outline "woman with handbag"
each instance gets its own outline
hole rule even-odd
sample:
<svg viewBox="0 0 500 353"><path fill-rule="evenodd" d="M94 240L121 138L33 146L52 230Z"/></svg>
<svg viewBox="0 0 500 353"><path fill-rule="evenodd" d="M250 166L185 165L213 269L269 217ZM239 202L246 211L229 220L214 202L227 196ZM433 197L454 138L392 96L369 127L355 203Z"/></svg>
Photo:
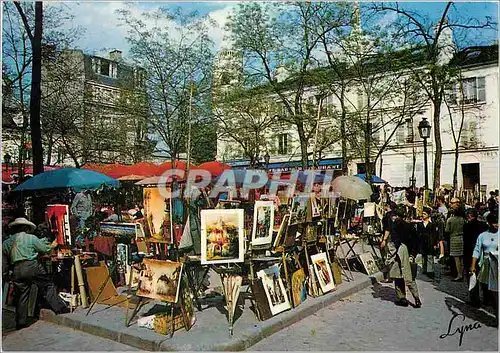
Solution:
<svg viewBox="0 0 500 353"><path fill-rule="evenodd" d="M490 261L490 253L491 253L497 256L498 252L498 238L499 234L498 227L498 217L496 213L491 213L487 216L488 230L480 234L477 239L473 254L471 267L470 269L471 275L476 274L476 265L479 264L479 271L477 274L477 281L480 285L483 292L484 304L491 303L495 311L496 318L498 323L498 288L497 279L498 269L494 268L490 271L491 264ZM498 263L494 263L493 267Z"/></svg>

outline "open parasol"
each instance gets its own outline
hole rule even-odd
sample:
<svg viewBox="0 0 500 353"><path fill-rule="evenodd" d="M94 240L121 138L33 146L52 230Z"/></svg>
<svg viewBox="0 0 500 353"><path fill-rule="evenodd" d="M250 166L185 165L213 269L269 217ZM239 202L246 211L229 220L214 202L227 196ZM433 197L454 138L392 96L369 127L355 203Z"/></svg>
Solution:
<svg viewBox="0 0 500 353"><path fill-rule="evenodd" d="M359 200L369 200L372 194L372 190L369 184L364 181L360 178L355 176L339 176L333 180L332 187L334 192L338 192L343 197L348 199Z"/></svg>

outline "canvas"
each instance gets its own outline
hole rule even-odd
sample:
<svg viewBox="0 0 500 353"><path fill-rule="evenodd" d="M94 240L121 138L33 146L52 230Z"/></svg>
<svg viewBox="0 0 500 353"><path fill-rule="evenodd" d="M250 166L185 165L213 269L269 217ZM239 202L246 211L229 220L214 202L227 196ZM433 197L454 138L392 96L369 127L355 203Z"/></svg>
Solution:
<svg viewBox="0 0 500 353"><path fill-rule="evenodd" d="M306 226L305 239L303 239L307 242L316 242L317 238L317 228L316 224L309 224Z"/></svg>
<svg viewBox="0 0 500 353"><path fill-rule="evenodd" d="M311 214L313 218L322 216L321 215L321 211L320 204L317 199L315 193L311 193L310 197L311 203Z"/></svg>
<svg viewBox="0 0 500 353"><path fill-rule="evenodd" d="M380 271L373 257L372 253L368 252L366 253L358 255L368 275L372 275Z"/></svg>
<svg viewBox="0 0 500 353"><path fill-rule="evenodd" d="M256 201L254 208L253 228L252 235L252 245L261 245L270 244L272 240L274 221L274 201Z"/></svg>
<svg viewBox="0 0 500 353"><path fill-rule="evenodd" d="M293 199L291 212L290 217L290 225L305 223L307 219L308 208L309 204L309 197L305 196L298 196Z"/></svg>
<svg viewBox="0 0 500 353"><path fill-rule="evenodd" d="M243 223L244 223L244 209L216 209L212 210L201 210L201 264L208 264L227 263L244 262L244 248L245 236Z"/></svg>
<svg viewBox="0 0 500 353"><path fill-rule="evenodd" d="M320 253L311 256L311 262L313 263L314 271L320 285L321 290L325 293L330 291L335 288L332 271L330 266L328 262L326 253Z"/></svg>
<svg viewBox="0 0 500 353"><path fill-rule="evenodd" d="M269 306L272 314L275 315L290 308L291 306L286 293L283 282L280 276L280 273L278 265L274 265L266 269L257 272L257 277L261 279L263 284L267 299L268 299Z"/></svg>
<svg viewBox="0 0 500 353"><path fill-rule="evenodd" d="M167 206L167 201L160 192L160 188L144 188L143 194L144 198L144 212L146 235L156 240L165 241L169 242L172 240L170 228L170 218Z"/></svg>
<svg viewBox="0 0 500 353"><path fill-rule="evenodd" d="M306 299L306 293L307 295L306 286L306 277L303 269L299 269L292 274L291 284L292 290L292 295L293 303L295 307L297 306Z"/></svg>
<svg viewBox="0 0 500 353"><path fill-rule="evenodd" d="M54 235L55 233L58 245L72 245L72 239L70 230L69 215L69 209L68 205L58 204L54 204L52 205L47 205L46 214L46 219L50 225L50 229Z"/></svg>
<svg viewBox="0 0 500 353"><path fill-rule="evenodd" d="M273 245L274 247L278 247L282 246L285 239L285 237L287 230L290 215L285 215L282 221Z"/></svg>
<svg viewBox="0 0 500 353"><path fill-rule="evenodd" d="M143 259L143 268L139 277L139 283L137 292L137 296L140 296L168 302L178 302L180 282L183 267L182 263L168 261L148 259Z"/></svg>
<svg viewBox="0 0 500 353"><path fill-rule="evenodd" d="M184 327L188 332L195 323L196 319L194 309L194 300L192 292L189 286L187 276L183 276L181 282L182 280L181 301L182 302L181 309L182 313L184 322Z"/></svg>
<svg viewBox="0 0 500 353"><path fill-rule="evenodd" d="M106 236L113 236L115 237L128 236L132 237L136 235L136 225L133 223L128 223L106 222L100 222L100 227L101 235Z"/></svg>

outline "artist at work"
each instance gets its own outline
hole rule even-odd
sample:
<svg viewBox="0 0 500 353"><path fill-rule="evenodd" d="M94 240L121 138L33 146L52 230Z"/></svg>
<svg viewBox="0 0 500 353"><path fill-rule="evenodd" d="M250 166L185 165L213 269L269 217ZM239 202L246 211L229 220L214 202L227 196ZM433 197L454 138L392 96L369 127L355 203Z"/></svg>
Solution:
<svg viewBox="0 0 500 353"><path fill-rule="evenodd" d="M44 298L50 309L57 313L67 312L68 310L65 304L59 297L55 287L48 275L44 267L38 260L39 254L44 254L48 253L57 246L57 239L50 244L32 234L36 228L35 224L29 221L25 218L18 218L9 224L9 228L11 235L8 239L3 242L2 253L3 276L4 282L9 274L9 270L11 270L11 278L14 284L14 294L16 306L16 329L21 329L27 327L28 313L28 301L30 294L31 285L34 284L38 287L39 298Z"/></svg>
<svg viewBox="0 0 500 353"><path fill-rule="evenodd" d="M390 267L389 277L394 280L396 297L395 304L399 306L408 306L409 304L406 298L406 287L407 285L415 301L414 307L420 308L422 304L419 295L417 286L411 272L410 255L415 256L416 251L415 240L414 227L404 220L404 206L398 206L395 213L392 216L392 224L389 229L388 236L385 234L381 246L384 246L387 241L388 256L387 254L386 265Z"/></svg>

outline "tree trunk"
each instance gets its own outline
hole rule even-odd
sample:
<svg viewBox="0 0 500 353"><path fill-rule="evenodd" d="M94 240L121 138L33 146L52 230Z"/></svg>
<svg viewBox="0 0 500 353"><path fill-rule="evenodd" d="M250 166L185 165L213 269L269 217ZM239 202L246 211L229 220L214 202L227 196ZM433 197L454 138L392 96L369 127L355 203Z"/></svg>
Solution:
<svg viewBox="0 0 500 353"><path fill-rule="evenodd" d="M441 99L439 99L434 102L434 109L433 120L434 128L433 126L434 133L435 147L435 151L433 181L433 190L434 192L439 189L440 185L440 176L442 157L442 147L440 131L440 117L441 103Z"/></svg>
<svg viewBox="0 0 500 353"><path fill-rule="evenodd" d="M308 168L308 153L307 148L308 146L303 125L300 123L301 124L297 124L297 128L300 142L301 152L301 161L302 167L304 170Z"/></svg>
<svg viewBox="0 0 500 353"><path fill-rule="evenodd" d="M459 150L459 144L457 143L455 144L454 159L454 163L453 182L453 189L456 190L457 190L458 186L457 173L458 175L458 168Z"/></svg>
<svg viewBox="0 0 500 353"><path fill-rule="evenodd" d="M370 147L371 127L371 123L367 120L365 127L365 166L366 174L365 172L366 177L366 181L371 187L372 183L372 179L371 176L372 176L374 172L371 167L370 160Z"/></svg>
<svg viewBox="0 0 500 353"><path fill-rule="evenodd" d="M47 150L46 161L45 165L50 165L51 163L51 158L53 146L52 136L50 136L49 139L49 141L47 145Z"/></svg>
<svg viewBox="0 0 500 353"><path fill-rule="evenodd" d="M342 171L342 175L347 175L347 153L346 132L345 122L346 118L346 112L344 108L343 106L341 116L340 123L341 143L342 163L341 167Z"/></svg>
<svg viewBox="0 0 500 353"><path fill-rule="evenodd" d="M43 5L41 1L37 1L35 4L35 28L32 43L32 51L33 55L32 68L32 77L30 103L30 122L33 158L33 176L43 172L43 153L41 133L40 114L41 92L41 68L42 64L41 60L42 48L42 32L43 10Z"/></svg>

